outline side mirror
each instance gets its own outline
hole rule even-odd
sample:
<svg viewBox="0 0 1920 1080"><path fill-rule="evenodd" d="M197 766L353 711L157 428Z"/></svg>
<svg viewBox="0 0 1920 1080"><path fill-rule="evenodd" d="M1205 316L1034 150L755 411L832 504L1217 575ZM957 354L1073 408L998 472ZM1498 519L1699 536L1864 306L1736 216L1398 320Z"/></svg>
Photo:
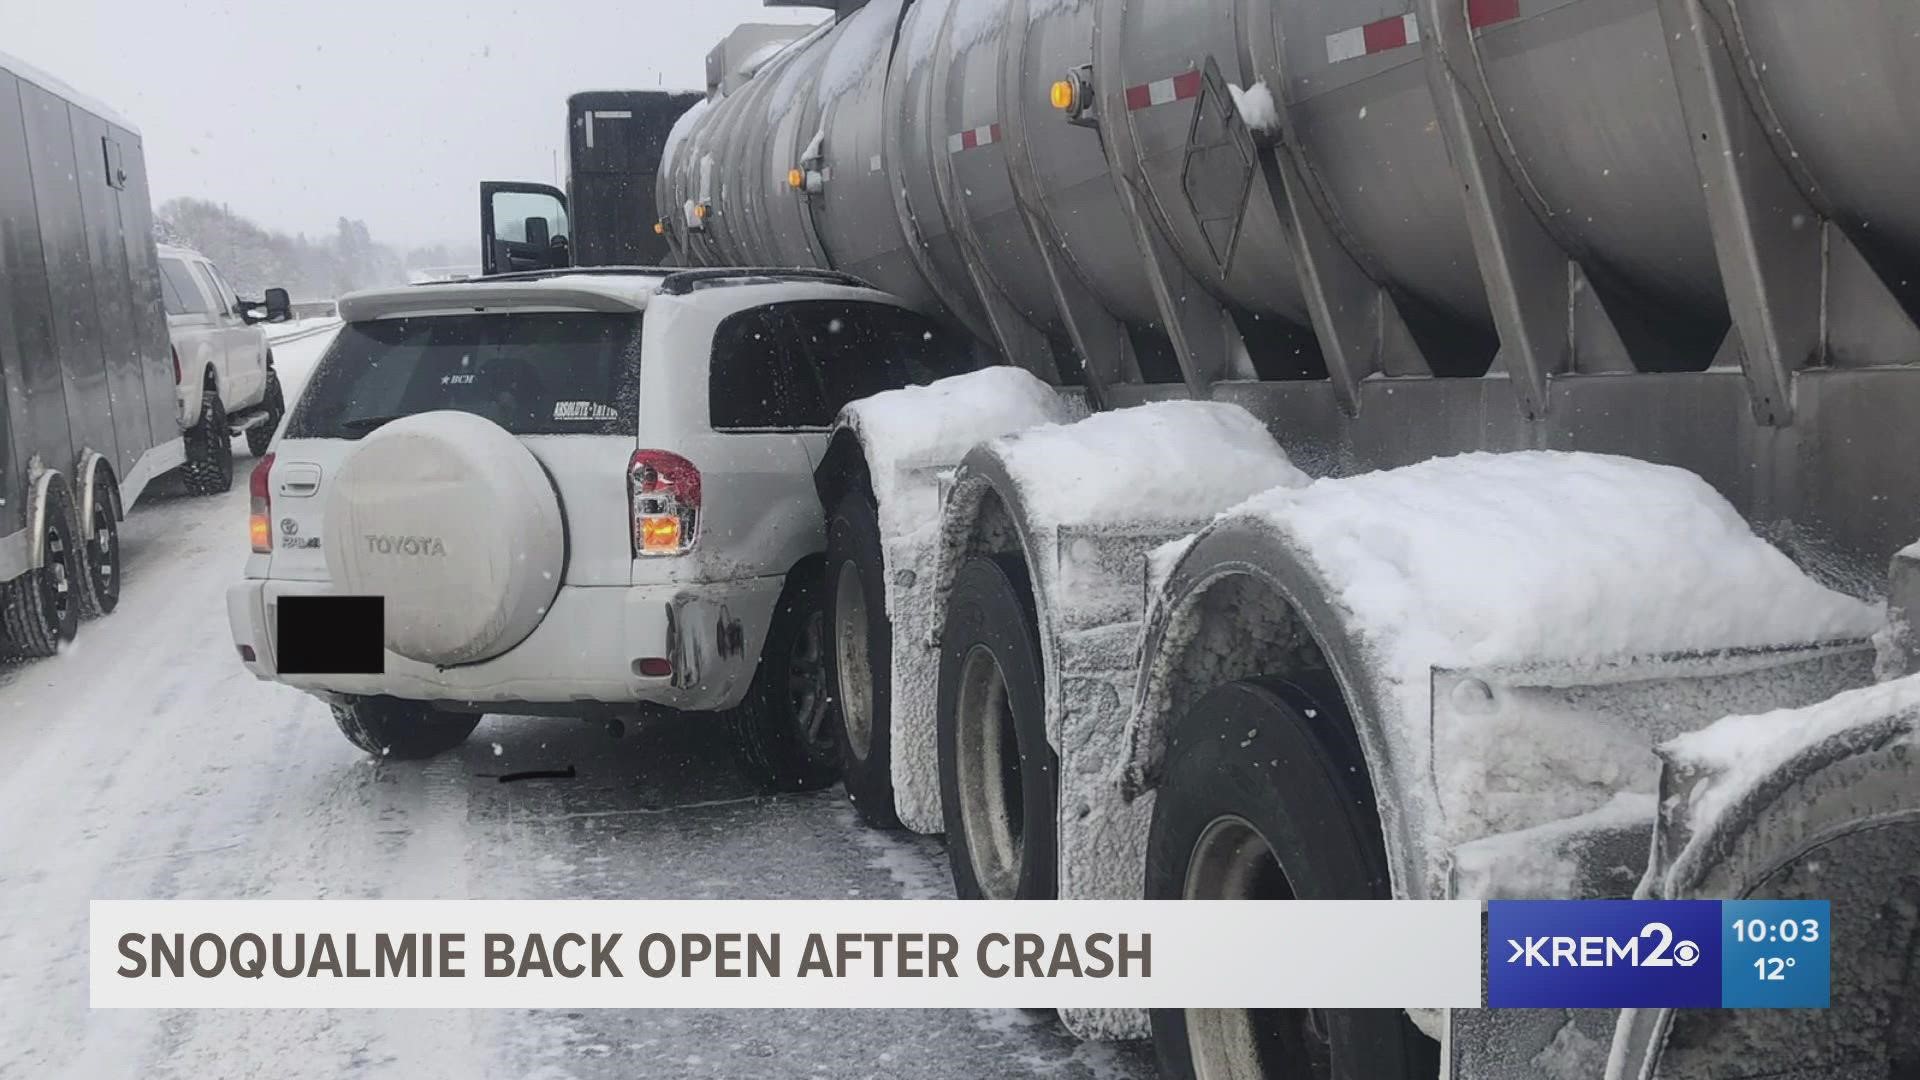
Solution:
<svg viewBox="0 0 1920 1080"><path fill-rule="evenodd" d="M547 218L538 216L530 216L524 220L524 229L525 243L531 247L538 249L550 247L550 226Z"/></svg>
<svg viewBox="0 0 1920 1080"><path fill-rule="evenodd" d="M289 292L283 288L270 288L265 291L265 304L268 322L284 322L291 321L293 316Z"/></svg>

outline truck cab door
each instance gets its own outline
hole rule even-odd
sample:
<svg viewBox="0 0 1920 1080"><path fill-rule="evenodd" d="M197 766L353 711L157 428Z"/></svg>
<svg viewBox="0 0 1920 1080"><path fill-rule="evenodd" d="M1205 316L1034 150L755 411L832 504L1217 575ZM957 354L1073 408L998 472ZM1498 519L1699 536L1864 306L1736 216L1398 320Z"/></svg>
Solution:
<svg viewBox="0 0 1920 1080"><path fill-rule="evenodd" d="M482 269L484 275L563 268L572 265L570 232L566 195L555 187L534 183L489 181L481 183Z"/></svg>

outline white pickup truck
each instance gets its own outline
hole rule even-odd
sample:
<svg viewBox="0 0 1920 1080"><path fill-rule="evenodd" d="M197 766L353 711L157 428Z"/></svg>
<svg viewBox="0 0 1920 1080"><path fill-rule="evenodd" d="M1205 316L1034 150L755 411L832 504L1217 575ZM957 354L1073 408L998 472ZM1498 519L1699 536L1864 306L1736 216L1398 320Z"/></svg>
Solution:
<svg viewBox="0 0 1920 1080"><path fill-rule="evenodd" d="M196 494L214 494L230 489L233 474L231 437L244 432L252 455L264 454L286 410L263 323L287 321L291 316L290 298L284 289L268 289L262 301L241 300L210 260L188 249L162 245L158 249L164 299L172 343L179 421L186 434L186 462L181 472L188 490Z"/></svg>

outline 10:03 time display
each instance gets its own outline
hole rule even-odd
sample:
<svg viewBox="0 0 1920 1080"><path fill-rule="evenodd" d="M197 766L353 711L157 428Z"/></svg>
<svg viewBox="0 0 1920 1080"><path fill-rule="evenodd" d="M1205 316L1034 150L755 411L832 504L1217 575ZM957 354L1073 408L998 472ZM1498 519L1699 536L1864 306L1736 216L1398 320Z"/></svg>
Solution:
<svg viewBox="0 0 1920 1080"><path fill-rule="evenodd" d="M1816 942L1820 940L1821 930L1820 921L1812 918L1771 921L1759 918L1751 918L1733 921L1731 928L1736 940L1743 943L1771 943Z"/></svg>

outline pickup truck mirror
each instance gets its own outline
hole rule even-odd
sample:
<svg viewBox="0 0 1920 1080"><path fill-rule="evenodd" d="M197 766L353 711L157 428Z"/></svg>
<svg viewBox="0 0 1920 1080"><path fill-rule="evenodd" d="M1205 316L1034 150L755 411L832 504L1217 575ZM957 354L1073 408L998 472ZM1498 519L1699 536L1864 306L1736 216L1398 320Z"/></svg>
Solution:
<svg viewBox="0 0 1920 1080"><path fill-rule="evenodd" d="M284 322L291 321L293 317L289 292L283 288L266 289L264 305L267 310L267 322Z"/></svg>

